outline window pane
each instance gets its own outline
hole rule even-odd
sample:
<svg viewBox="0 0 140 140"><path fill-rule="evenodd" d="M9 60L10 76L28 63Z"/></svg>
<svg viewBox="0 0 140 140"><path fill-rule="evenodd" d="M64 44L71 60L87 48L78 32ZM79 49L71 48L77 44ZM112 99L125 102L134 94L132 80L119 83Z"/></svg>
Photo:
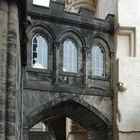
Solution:
<svg viewBox="0 0 140 140"><path fill-rule="evenodd" d="M48 45L46 39L44 38L45 37L39 34L38 34L36 35L35 35L32 41L32 50L33 54L32 52L33 58L32 63L32 67L36 68L47 69L48 62L47 57L48 59Z"/></svg>
<svg viewBox="0 0 140 140"><path fill-rule="evenodd" d="M63 46L63 71L72 72L77 72L77 50L74 42L72 41L74 40L68 39L64 41Z"/></svg>
<svg viewBox="0 0 140 140"><path fill-rule="evenodd" d="M92 75L99 76L105 76L105 68L104 63L105 65L104 60L105 62L104 58L105 60L104 56L104 52L103 48L97 45L94 45L92 48Z"/></svg>
<svg viewBox="0 0 140 140"><path fill-rule="evenodd" d="M33 51L36 51L37 45L38 44L33 44Z"/></svg>

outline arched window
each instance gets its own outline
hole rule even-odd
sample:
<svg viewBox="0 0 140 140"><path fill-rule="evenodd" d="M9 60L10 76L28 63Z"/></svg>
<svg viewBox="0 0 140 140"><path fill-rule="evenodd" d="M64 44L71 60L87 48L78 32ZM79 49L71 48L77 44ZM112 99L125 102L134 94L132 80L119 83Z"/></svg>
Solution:
<svg viewBox="0 0 140 140"><path fill-rule="evenodd" d="M94 46L93 44L92 51L92 75L99 76L105 76L105 53L104 48L96 44Z"/></svg>
<svg viewBox="0 0 140 140"><path fill-rule="evenodd" d="M76 43L71 39L66 39L63 44L63 71L70 72L75 72L76 74L77 70L77 52Z"/></svg>
<svg viewBox="0 0 140 140"><path fill-rule="evenodd" d="M32 67L34 68L47 69L48 65L48 45L46 40L44 36L40 34L37 34L33 37L32 42Z"/></svg>

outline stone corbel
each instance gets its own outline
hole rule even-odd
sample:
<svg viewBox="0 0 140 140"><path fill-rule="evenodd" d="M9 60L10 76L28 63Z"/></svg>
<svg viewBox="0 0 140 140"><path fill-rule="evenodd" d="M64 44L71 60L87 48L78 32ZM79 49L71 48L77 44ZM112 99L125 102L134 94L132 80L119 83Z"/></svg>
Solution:
<svg viewBox="0 0 140 140"><path fill-rule="evenodd" d="M126 84L122 82L118 82L117 86L119 91L122 92L126 91L127 89L127 88Z"/></svg>

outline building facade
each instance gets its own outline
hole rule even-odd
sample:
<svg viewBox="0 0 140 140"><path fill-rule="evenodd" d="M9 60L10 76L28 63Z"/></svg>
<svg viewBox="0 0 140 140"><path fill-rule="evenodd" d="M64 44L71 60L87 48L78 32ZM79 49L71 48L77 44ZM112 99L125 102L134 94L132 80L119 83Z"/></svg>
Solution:
<svg viewBox="0 0 140 140"><path fill-rule="evenodd" d="M48 7L36 4L33 0L24 1L8 0L1 0L0 3L0 85L0 139L3 140L92 140L140 140L140 113L139 109L140 103L139 93L140 85L140 75L138 70L140 66L139 51L139 44L140 32L139 34L140 13L138 10L140 6L139 0L130 1L128 0L81 0L51 1Z"/></svg>

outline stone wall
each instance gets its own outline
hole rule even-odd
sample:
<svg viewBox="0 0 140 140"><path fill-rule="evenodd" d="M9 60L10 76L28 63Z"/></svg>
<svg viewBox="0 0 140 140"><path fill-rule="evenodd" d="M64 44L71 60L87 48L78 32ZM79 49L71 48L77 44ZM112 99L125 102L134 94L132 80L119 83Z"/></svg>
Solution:
<svg viewBox="0 0 140 140"><path fill-rule="evenodd" d="M21 69L20 54L20 50L19 27L19 13L17 5L15 1L11 1L7 4L9 5L8 20L8 29L7 48L7 82L6 101L6 139L11 140L19 139L19 110L18 106L20 89L20 78L21 72L20 67Z"/></svg>
<svg viewBox="0 0 140 140"><path fill-rule="evenodd" d="M20 49L19 28L19 13L17 5L15 1L12 1L8 2L4 0L0 1L0 52L0 139L5 140L14 140L19 139L19 125L20 127L19 120L19 109L18 107L20 87L20 73L21 75L20 68L21 64L20 59Z"/></svg>
<svg viewBox="0 0 140 140"><path fill-rule="evenodd" d="M6 79L7 73L6 73L7 57L7 37L8 21L8 6L6 1L5 0L1 0L0 3L0 139L3 140L5 139L5 117L6 109L5 111L6 107L5 103L6 101Z"/></svg>
<svg viewBox="0 0 140 140"><path fill-rule="evenodd" d="M118 10L118 0L97 0L96 11L96 17L103 19L105 19L108 14L112 14L115 15L116 20L117 20L117 16L118 12L117 14Z"/></svg>
<svg viewBox="0 0 140 140"><path fill-rule="evenodd" d="M90 0L85 3L81 0L78 1L73 1L70 5L66 10L73 12L77 12L80 7L85 7L91 9L96 7L96 17L105 19L109 12L110 13L115 15L115 28L114 45L117 50L116 54L118 59L119 59L117 68L119 72L118 75L118 81L113 85L117 86L117 82L121 82L126 84L127 90L124 92L118 92L115 96L115 102L117 102L117 127L119 132L118 136L119 140L139 140L140 134L139 135L140 129L140 110L139 112L140 102L139 92L140 88L140 76L139 72L140 64L140 60L138 59L140 52L140 11L139 13L140 5L140 1L138 0L133 1L127 0L120 0L118 3L118 0L98 0L97 4ZM18 9L14 1L9 2L9 5L5 0L1 0L0 3L0 69L0 139L5 140L3 139L12 140L19 139L19 120L20 122L18 103L20 102L19 98L20 88L20 76L21 72L20 67L20 53L19 32ZM27 102L24 102L24 115L27 116L31 113L36 109L39 108L50 101L57 100L61 97L67 96L68 94L55 93L51 92L46 94L46 92L24 90L24 100ZM89 103L87 104L93 107L103 114L108 120L112 121L112 102L111 97L92 96L86 95L77 96L83 102ZM116 73L113 77L117 79ZM72 94L73 97L78 95Z"/></svg>
<svg viewBox="0 0 140 140"><path fill-rule="evenodd" d="M70 118L79 123L87 130L89 139L100 139L104 140L106 136L111 135L112 133L112 91L111 74L110 70L112 66L113 53L114 49L112 45L112 32L105 30L109 29L113 32L113 27L111 23L107 20L102 20L94 18L91 21L91 16L94 17L94 13L89 10L81 9L81 12L79 14L75 14L64 12L64 5L59 3L53 2L50 3L50 9L43 7L39 7L32 5L32 0L28 1L28 14L31 18L31 22L27 27L28 40L27 47L27 65L23 72L23 82L24 86L23 95L23 119L24 124L23 133L24 140L28 140L28 132L31 127L41 121L45 120L49 120L55 116L56 118L59 116L66 116ZM50 39L52 44L49 44L49 53L48 62L49 66L47 70L45 69L36 69L31 67L32 53L32 37L38 32L43 34ZM78 62L78 73L63 72L63 42L67 37L77 40ZM97 77L91 76L91 47L92 42L102 44L105 50L106 54L106 77ZM75 6L90 8L86 5L92 6L88 3L94 3L90 0L85 3L85 1L79 0L72 3L75 8ZM85 22L88 22L83 26L81 25ZM105 27L105 29L100 29L101 27ZM95 20L99 20L97 24ZM109 28L104 26L109 25ZM89 27L92 25L93 29ZM101 89L103 94L100 93ZM97 25L99 25L97 29L96 28ZM96 132L95 129L99 129ZM74 4L78 3L78 5Z"/></svg>
<svg viewBox="0 0 140 140"><path fill-rule="evenodd" d="M57 92L56 93L41 91L25 90L24 93L24 97L23 97L26 102L24 102L24 113L25 117L29 115L37 109L38 109L48 103L51 102L63 99L64 98L74 98L74 97L78 98L83 102L85 102L90 105L94 107L111 122L112 120L112 111L111 113L112 107L112 103L111 98L107 97L92 96L84 95L79 96L74 94L64 93L66 94Z"/></svg>
<svg viewBox="0 0 140 140"><path fill-rule="evenodd" d="M111 116L111 99L109 98L104 98L100 97L91 99L91 96L82 96L84 95L79 96L75 94L64 93L54 92L50 92L30 90L24 90L24 95L23 99L27 102L24 102L23 110L24 118L24 124L28 129L30 128L38 122L42 120L49 120L55 116L56 118L60 116L67 116L79 123L88 131L89 139L95 138L96 139L105 139L102 137L106 137L107 132L108 134L108 130L106 127L104 131L104 124L102 124L102 121L107 124L110 129L112 124L111 125L112 120ZM27 139L28 140L28 132L23 131L25 135L24 138L25 140ZM93 131L94 126L95 127L99 127L99 129L97 132ZM98 125L100 126L95 126Z"/></svg>
<svg viewBox="0 0 140 140"><path fill-rule="evenodd" d="M52 140L50 133L46 132L30 132L30 140Z"/></svg>
<svg viewBox="0 0 140 140"><path fill-rule="evenodd" d="M132 58L128 57L124 58L125 57L120 57L118 63L119 71L119 75L118 80L123 83L124 83L127 88L127 90L123 92L119 92L118 95L118 113L117 122L119 134L119 140L130 140L134 139L135 140L139 140L140 132L140 93L139 95L140 87L140 74L138 70L140 69L140 59L138 58Z"/></svg>
<svg viewBox="0 0 140 140"><path fill-rule="evenodd" d="M125 140L125 139L129 140L133 139L135 140L139 140L140 123L139 122L140 113L139 109L140 103L139 94L140 86L139 88L140 82L139 84L140 79L140 75L138 71L139 70L140 62L139 57L138 59L140 52L140 44L139 40L140 36L140 15L138 9L140 8L140 4L139 0L132 1L126 0L120 0L118 4L118 21L119 27L117 31L118 35L117 36L117 47L118 67L118 82L124 83L128 89L124 92L118 92L118 114L117 123L119 134L118 136L120 140Z"/></svg>
<svg viewBox="0 0 140 140"><path fill-rule="evenodd" d="M90 10L95 10L96 5L96 1L94 0L85 0L87 1L83 0L66 0L65 3L66 11L78 13L80 8L82 7L83 8L92 9Z"/></svg>
<svg viewBox="0 0 140 140"><path fill-rule="evenodd" d="M122 27L130 27L135 29L135 35L136 35L135 40L136 42L135 41L136 49L136 56L139 57L140 53L140 15L139 11L140 5L140 1L138 0L133 1L125 0L120 0L118 4L118 15L119 25Z"/></svg>

